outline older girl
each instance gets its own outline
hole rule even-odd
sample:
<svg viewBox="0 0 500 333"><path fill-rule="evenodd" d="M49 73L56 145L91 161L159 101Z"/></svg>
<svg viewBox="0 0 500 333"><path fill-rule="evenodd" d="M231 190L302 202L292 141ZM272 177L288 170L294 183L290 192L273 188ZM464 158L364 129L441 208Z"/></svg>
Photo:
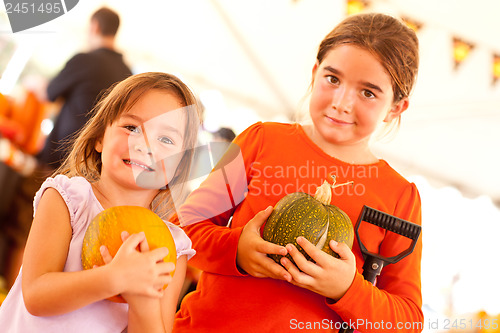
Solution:
<svg viewBox="0 0 500 333"><path fill-rule="evenodd" d="M196 291L185 298L177 315L174 328L179 332L250 332L337 331L343 321L364 332L374 332L384 328L387 332L418 331L422 329L420 278L421 242L412 254L396 264L385 267L375 286L364 280L361 274L364 260L356 241L352 251L347 245L331 241L329 245L341 258L330 257L300 236L296 241L315 261L307 261L292 244L283 247L264 241L261 236L261 227L279 199L292 192L301 191L314 195L314 189L333 173L339 182L354 181L354 186L334 189L332 203L345 211L355 223L364 204L418 224L421 219L420 199L417 188L371 152L369 142L378 125L397 122L409 105L409 96L415 81L418 65L418 41L414 32L393 17L381 14L363 14L348 17L329 33L321 43L313 69L309 113L312 120L310 125L269 123L255 123L234 140L236 149L223 164L219 165L201 186L189 197L179 213L179 218L198 253L191 263L203 271ZM398 253L408 245L399 237L375 226L360 230L366 247L385 256ZM267 254L285 255L289 253L297 265L283 257L279 266Z"/></svg>

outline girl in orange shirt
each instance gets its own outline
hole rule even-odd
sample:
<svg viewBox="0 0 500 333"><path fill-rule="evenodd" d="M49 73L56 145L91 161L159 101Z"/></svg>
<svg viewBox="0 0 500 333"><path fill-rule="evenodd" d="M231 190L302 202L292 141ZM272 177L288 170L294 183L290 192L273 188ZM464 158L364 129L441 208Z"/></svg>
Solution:
<svg viewBox="0 0 500 333"><path fill-rule="evenodd" d="M301 330L318 331L337 331L343 320L363 332L422 331L420 276L421 241L417 245L413 253L396 264L385 267L374 287L360 275L364 260L356 241L352 249L342 243L330 242L331 249L340 255L338 259L324 253L300 236L297 241L315 262L307 261L294 245L280 246L264 241L261 236L261 229L277 201L287 194L300 191L314 195L315 187L335 173L339 182L354 180L355 187L334 189L332 203L346 212L355 222L364 204L415 223L421 224L420 201L417 189L370 151L369 139L380 124L398 122L401 115L409 106L408 98L415 81L418 65L418 41L414 32L393 17L381 14L363 14L348 17L327 35L320 45L313 71L309 111L312 121L310 125L267 123L256 123L235 139L233 148L200 187L192 193L179 212L179 219L198 254L191 263L203 271L197 290L185 298L177 315L174 328L179 332L281 332ZM389 232L374 226L360 232L364 243L373 252L386 256L404 249L406 244ZM279 266L267 254L285 255L289 253L297 266L283 256Z"/></svg>

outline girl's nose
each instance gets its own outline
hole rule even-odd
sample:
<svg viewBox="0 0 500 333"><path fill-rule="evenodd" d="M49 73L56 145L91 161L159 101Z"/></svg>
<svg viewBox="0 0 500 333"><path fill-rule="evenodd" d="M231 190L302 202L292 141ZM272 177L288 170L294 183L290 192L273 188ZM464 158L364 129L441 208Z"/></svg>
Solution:
<svg viewBox="0 0 500 333"><path fill-rule="evenodd" d="M350 113L352 111L353 105L353 101L352 94L349 90L344 88L340 88L335 92L333 97L332 100L332 108L340 112Z"/></svg>
<svg viewBox="0 0 500 333"><path fill-rule="evenodd" d="M152 151L150 147L144 143L142 144L137 144L134 146L134 150L138 152L144 153L150 155L152 155Z"/></svg>

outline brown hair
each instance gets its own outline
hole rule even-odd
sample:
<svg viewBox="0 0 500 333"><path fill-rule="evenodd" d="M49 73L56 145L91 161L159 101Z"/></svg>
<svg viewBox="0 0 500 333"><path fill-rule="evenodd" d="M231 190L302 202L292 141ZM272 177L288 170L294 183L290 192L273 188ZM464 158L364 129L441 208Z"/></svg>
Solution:
<svg viewBox="0 0 500 333"><path fill-rule="evenodd" d="M320 64L329 51L337 46L344 44L352 44L367 50L377 57L382 65L390 76L393 85L394 103L396 103L405 97L409 96L414 85L417 75L419 62L418 45L418 39L414 31L398 20L393 17L384 14L376 13L354 15L346 18L340 23L324 38L319 47L317 59Z"/></svg>
<svg viewBox="0 0 500 333"><path fill-rule="evenodd" d="M92 14L91 19L97 22L102 36L115 36L118 30L120 23L120 19L118 14L114 11L106 7L102 7Z"/></svg>
<svg viewBox="0 0 500 333"><path fill-rule="evenodd" d="M182 191L182 187L188 179L199 125L199 109L197 100L191 90L179 79L173 75L159 72L149 72L131 76L109 88L91 112L93 113L91 118L78 134L71 146L70 152L62 165L54 174L63 174L69 177L76 176L85 177L89 182L94 182L100 179L101 163L101 154L95 150L96 143L103 138L106 128L122 115L132 108L145 92L151 89L164 90L175 94L183 104L186 114L185 136L183 144L184 154L177 168L174 176L165 190L160 190L150 208L162 217L166 217L174 207L171 189L173 185L179 185L178 191Z"/></svg>

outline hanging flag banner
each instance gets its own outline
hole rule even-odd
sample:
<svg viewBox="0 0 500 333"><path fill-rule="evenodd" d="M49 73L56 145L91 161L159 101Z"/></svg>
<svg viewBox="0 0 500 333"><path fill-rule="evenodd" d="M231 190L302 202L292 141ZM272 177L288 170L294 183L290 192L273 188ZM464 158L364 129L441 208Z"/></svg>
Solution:
<svg viewBox="0 0 500 333"><path fill-rule="evenodd" d="M348 16L351 15L358 14L364 11L370 4L371 3L367 0L347 0L346 8L346 12Z"/></svg>
<svg viewBox="0 0 500 333"><path fill-rule="evenodd" d="M471 51L474 47L474 45L461 39L457 37L453 37L453 53L454 65L455 71L461 63L468 57Z"/></svg>
<svg viewBox="0 0 500 333"><path fill-rule="evenodd" d="M493 84L496 84L497 82L500 78L500 54L496 53L498 54L493 54L493 66L492 70Z"/></svg>
<svg viewBox="0 0 500 333"><path fill-rule="evenodd" d="M408 17L401 17L401 19L406 25L417 33L422 27L423 25L422 23Z"/></svg>

